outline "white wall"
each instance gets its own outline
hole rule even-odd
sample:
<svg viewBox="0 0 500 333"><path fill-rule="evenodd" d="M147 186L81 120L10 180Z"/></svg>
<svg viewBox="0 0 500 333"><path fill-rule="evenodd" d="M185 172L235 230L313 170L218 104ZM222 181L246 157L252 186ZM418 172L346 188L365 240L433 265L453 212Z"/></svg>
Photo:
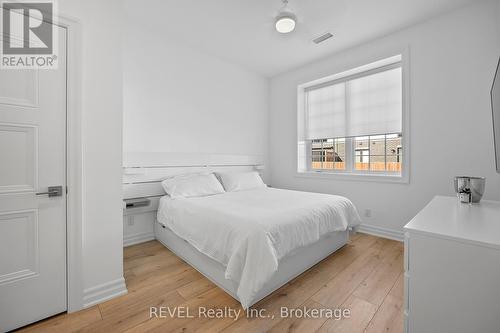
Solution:
<svg viewBox="0 0 500 333"><path fill-rule="evenodd" d="M363 217L366 224L398 231L436 194L453 195L452 178L456 175L479 175L487 177L485 198L500 200L500 174L495 173L492 124L489 93L496 64L499 55L500 39L498 32L498 10L496 1L478 3L360 46L273 78L270 87L270 124L269 128L271 176L273 186L286 188L345 195L355 203L362 215L365 209L372 209L372 218ZM296 137L297 85L351 68L390 49L403 48L410 47L411 158L410 184L397 184L300 178L296 177Z"/></svg>
<svg viewBox="0 0 500 333"><path fill-rule="evenodd" d="M78 20L81 25L81 92L82 108L81 113L83 144L83 220L82 224L83 234L82 240L83 252L83 294L87 295L104 284L122 279L123 275L121 164L122 160L122 76L120 40L120 14L122 6L120 0L101 1L97 0L67 0L59 2L60 14Z"/></svg>
<svg viewBox="0 0 500 333"><path fill-rule="evenodd" d="M126 2L127 22L124 32L123 46L124 52L123 96L124 100L123 117L123 152L169 152L262 155L267 162L267 151L269 83L268 79L211 55L189 48L178 41L167 38L146 22L142 22L134 16L136 2ZM136 216L132 222L129 218L124 219L124 237L126 245L137 240L149 239L152 232L152 225L149 220Z"/></svg>
<svg viewBox="0 0 500 333"><path fill-rule="evenodd" d="M124 35L124 137L123 148L125 152L193 152L235 154L267 155L268 111L268 80L241 67L231 64L213 56L189 48L177 41L165 38L144 22L129 19Z"/></svg>

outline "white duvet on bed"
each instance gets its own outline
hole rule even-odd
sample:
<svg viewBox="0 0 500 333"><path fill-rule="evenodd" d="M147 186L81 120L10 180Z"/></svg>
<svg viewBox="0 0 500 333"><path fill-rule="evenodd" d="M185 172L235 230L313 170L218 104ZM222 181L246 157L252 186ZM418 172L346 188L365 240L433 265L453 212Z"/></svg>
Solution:
<svg viewBox="0 0 500 333"><path fill-rule="evenodd" d="M224 193L211 196L179 199L172 199L167 196L161 198L158 213L158 221L168 227L176 234L187 241L201 252L219 262L226 267L225 277L237 283L237 295L245 310L259 291L278 269L279 260L298 248L309 245L319 240L322 236L331 232L345 230L360 223L360 218L353 204L347 198L340 196L267 188L258 189Z"/></svg>

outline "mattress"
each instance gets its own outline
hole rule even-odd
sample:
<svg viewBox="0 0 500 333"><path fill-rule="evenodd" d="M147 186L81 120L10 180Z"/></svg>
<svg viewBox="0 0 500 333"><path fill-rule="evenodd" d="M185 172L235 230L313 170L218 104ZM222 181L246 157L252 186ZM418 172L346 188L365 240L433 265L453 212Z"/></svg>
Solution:
<svg viewBox="0 0 500 333"><path fill-rule="evenodd" d="M352 202L345 197L332 195L284 190L271 188L260 188L252 190L233 192L204 197L173 199L167 196L161 198L158 213L158 222L166 226L175 234L188 242L200 252L218 262L225 267L225 278L238 285L237 295L243 307L247 308L263 286L267 283L278 269L280 260L301 248L319 241L322 236L337 231L343 231L360 223L360 218Z"/></svg>

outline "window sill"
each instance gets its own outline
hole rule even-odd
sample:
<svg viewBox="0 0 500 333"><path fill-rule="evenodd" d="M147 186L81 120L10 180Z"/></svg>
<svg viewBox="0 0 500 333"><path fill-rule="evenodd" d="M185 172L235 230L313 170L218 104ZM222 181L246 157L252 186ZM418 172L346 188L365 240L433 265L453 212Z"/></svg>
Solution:
<svg viewBox="0 0 500 333"><path fill-rule="evenodd" d="M368 174L346 173L319 172L310 171L298 172L297 170L295 177L302 178L330 179L348 181L371 182L390 183L409 184L409 177L404 175L400 176L396 176L384 174Z"/></svg>

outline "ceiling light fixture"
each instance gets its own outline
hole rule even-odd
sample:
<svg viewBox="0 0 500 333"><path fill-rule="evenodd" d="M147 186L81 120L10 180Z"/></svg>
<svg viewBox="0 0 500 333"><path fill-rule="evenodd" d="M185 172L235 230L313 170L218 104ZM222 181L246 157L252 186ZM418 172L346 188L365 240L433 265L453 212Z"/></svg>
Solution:
<svg viewBox="0 0 500 333"><path fill-rule="evenodd" d="M276 18L275 25L276 29L279 33L283 33L283 34L292 32L295 28L297 19L295 15L288 9L288 0L282 0L282 1L284 5L280 13Z"/></svg>

